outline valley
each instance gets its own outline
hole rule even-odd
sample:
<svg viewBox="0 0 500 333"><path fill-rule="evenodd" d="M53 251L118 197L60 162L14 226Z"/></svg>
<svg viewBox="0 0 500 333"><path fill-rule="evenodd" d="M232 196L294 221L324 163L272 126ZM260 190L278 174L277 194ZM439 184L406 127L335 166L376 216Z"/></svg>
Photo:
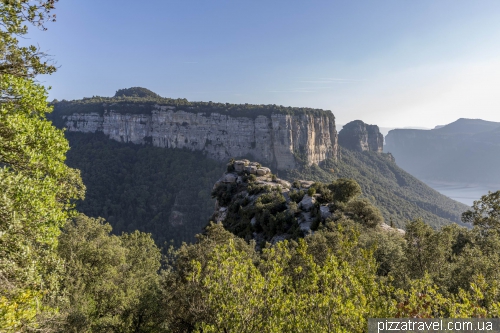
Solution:
<svg viewBox="0 0 500 333"><path fill-rule="evenodd" d="M104 217L113 227L117 234L139 230L151 233L159 246L172 240L176 244L191 242L209 221L213 212L214 202L210 195L214 183L230 158L250 158L270 167L273 173L290 182L297 180L319 181L328 183L341 178L356 179L363 191L363 196L378 208L386 222L403 229L410 220L421 218L436 229L451 223L461 223L460 215L468 207L438 193L400 168L391 155L383 153L383 138L376 125L368 125L360 121L349 122L337 135L334 116L328 111L249 105L242 106L163 99L146 89L147 94L140 98L123 95L107 98L98 98L56 103L51 119L59 126L68 128L66 135L71 147L68 153L68 165L81 170L83 180L87 187L87 198L77 203L77 209L92 217ZM258 115L250 118L246 110L259 110Z"/></svg>

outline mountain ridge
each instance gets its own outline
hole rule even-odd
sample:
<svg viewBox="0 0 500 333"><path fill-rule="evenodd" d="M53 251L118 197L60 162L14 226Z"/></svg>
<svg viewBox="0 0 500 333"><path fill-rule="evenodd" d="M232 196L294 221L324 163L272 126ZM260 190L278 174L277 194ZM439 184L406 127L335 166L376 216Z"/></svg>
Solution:
<svg viewBox="0 0 500 333"><path fill-rule="evenodd" d="M454 122L437 129L429 130L405 130L401 129L391 130L387 136L384 151L392 153L401 167L420 179L436 182L473 183L486 184L500 184L500 176L496 167L500 162L500 123L487 121L479 119L469 119L461 118Z"/></svg>

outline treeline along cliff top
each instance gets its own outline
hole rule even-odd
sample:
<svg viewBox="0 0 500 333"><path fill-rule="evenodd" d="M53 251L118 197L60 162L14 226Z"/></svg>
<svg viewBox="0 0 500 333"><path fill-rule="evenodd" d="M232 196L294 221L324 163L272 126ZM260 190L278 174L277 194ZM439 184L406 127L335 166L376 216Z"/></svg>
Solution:
<svg viewBox="0 0 500 333"><path fill-rule="evenodd" d="M105 111L112 111L120 113L141 114L148 114L160 107L167 109L197 113L204 113L208 114L215 113L238 117L245 117L254 118L260 115L280 114L297 115L304 114L334 117L330 111L326 110L310 108L288 107L281 105L269 105L219 103L215 102L195 102L182 98L173 99L163 97L145 88L137 87L118 90L113 97L94 96L90 98L84 98L80 100L65 101L65 100L52 102L54 106L54 114L61 116L77 113L96 113L103 115Z"/></svg>

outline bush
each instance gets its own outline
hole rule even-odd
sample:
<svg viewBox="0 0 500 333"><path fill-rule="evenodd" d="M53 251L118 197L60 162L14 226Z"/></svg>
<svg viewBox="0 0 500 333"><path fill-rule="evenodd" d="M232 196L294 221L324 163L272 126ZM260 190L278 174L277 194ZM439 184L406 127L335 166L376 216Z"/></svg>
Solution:
<svg viewBox="0 0 500 333"><path fill-rule="evenodd" d="M379 210L374 206L366 199L360 199L349 202L346 208L347 212L353 215L352 218L356 221L361 223L368 227L374 227L385 222Z"/></svg>
<svg viewBox="0 0 500 333"><path fill-rule="evenodd" d="M222 183L221 183L211 192L212 198L216 198L221 206L226 206L231 202L232 196L232 195L236 193L237 187L237 185L233 183L228 184Z"/></svg>
<svg viewBox="0 0 500 333"><path fill-rule="evenodd" d="M355 180L351 179L344 179L340 178L333 182L328 187L334 194L335 200L342 202L347 202L355 198L361 194L361 188L359 184Z"/></svg>
<svg viewBox="0 0 500 333"><path fill-rule="evenodd" d="M312 197L315 193L316 195L316 189L314 187L310 187L308 190L307 194Z"/></svg>
<svg viewBox="0 0 500 333"><path fill-rule="evenodd" d="M292 201L296 203L299 203L303 198L305 194L305 191L301 190L292 190L289 192L289 196Z"/></svg>

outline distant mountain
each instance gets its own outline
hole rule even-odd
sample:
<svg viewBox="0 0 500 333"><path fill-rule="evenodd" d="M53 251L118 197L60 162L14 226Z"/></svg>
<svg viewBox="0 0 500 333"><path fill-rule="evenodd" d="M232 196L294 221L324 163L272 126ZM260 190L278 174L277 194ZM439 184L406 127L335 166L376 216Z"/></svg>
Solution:
<svg viewBox="0 0 500 333"><path fill-rule="evenodd" d="M398 129L391 130L386 137L386 143L384 150L391 153L396 158L397 164L410 173L420 179L431 181L458 182L456 183L500 184L500 173L498 167L500 163L500 123L476 119L466 119L462 118L450 124L430 130Z"/></svg>
<svg viewBox="0 0 500 333"><path fill-rule="evenodd" d="M471 119L461 118L456 121L447 125L435 129L437 133L444 134L442 133L453 134L475 134L487 132L500 128L500 122L495 122L487 121L479 119Z"/></svg>

